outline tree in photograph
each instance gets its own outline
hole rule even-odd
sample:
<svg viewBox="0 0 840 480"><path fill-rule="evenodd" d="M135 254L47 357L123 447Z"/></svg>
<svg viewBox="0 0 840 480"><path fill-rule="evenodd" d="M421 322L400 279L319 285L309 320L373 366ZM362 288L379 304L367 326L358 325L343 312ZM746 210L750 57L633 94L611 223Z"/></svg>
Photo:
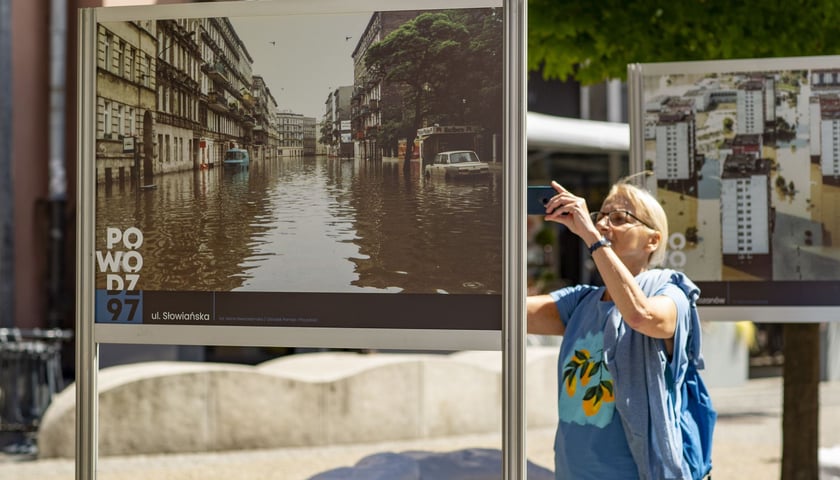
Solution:
<svg viewBox="0 0 840 480"><path fill-rule="evenodd" d="M366 65L373 78L399 85L402 91L402 103L392 128L401 128L399 138L406 138L405 162L410 162L417 130L431 124L461 124L479 122L486 128L501 132L502 64L502 46L503 19L498 9L471 9L424 13L400 26L383 39L370 47L365 57Z"/></svg>
<svg viewBox="0 0 840 480"><path fill-rule="evenodd" d="M319 143L326 145L331 145L333 140L333 134L332 136L333 128L332 123L324 116L323 120L321 124L320 132Z"/></svg>
<svg viewBox="0 0 840 480"><path fill-rule="evenodd" d="M401 136L407 140L405 156L406 165L410 161L413 151L416 131L424 125L428 113L433 102L432 93L435 87L441 84L447 73L457 66L455 62L460 59L458 53L468 40L466 27L454 21L445 12L424 13L400 26L379 42L372 45L366 54L365 59L369 71L373 78L399 84L403 91L402 114L404 131Z"/></svg>
<svg viewBox="0 0 840 480"><path fill-rule="evenodd" d="M690 226L686 228L685 237L686 235L686 241L690 243L695 244L699 242L699 232L697 226Z"/></svg>
<svg viewBox="0 0 840 480"><path fill-rule="evenodd" d="M405 117L399 114L402 109L401 105L387 104L382 104L382 116L383 122L380 126L375 135L376 142L383 150L388 157L396 156L396 152L398 152L400 138L404 138L403 133L410 129Z"/></svg>
<svg viewBox="0 0 840 480"><path fill-rule="evenodd" d="M502 132L503 80L503 45L504 19L502 9L470 9L451 12L452 17L467 28L469 41L465 49L461 51L461 57L456 69L450 73L440 89L448 94L440 96L442 101L436 113L443 115L449 114L448 118L441 118L447 123L458 123L481 126L488 132Z"/></svg>

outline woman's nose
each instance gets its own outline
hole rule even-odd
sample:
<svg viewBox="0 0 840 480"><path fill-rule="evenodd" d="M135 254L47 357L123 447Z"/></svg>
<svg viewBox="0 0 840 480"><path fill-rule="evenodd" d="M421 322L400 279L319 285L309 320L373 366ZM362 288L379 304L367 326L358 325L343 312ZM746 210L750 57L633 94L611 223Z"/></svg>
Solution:
<svg viewBox="0 0 840 480"><path fill-rule="evenodd" d="M601 232L606 232L609 228L609 226L608 217L605 216L598 220L595 224L596 228Z"/></svg>

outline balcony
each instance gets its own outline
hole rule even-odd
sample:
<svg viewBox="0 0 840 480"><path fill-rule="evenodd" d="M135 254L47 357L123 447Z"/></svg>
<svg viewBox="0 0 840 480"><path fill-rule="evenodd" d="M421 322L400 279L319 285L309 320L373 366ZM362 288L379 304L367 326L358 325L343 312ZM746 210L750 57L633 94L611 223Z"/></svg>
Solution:
<svg viewBox="0 0 840 480"><path fill-rule="evenodd" d="M224 64L220 62L214 63L208 63L204 64L201 68L202 72L208 75L212 80L217 81L227 81L226 70Z"/></svg>
<svg viewBox="0 0 840 480"><path fill-rule="evenodd" d="M244 111L241 107L237 102L231 100L228 104L228 112L233 118L237 120L241 120L243 115L244 115Z"/></svg>
<svg viewBox="0 0 840 480"><path fill-rule="evenodd" d="M352 113L354 113L351 119L357 119L361 117L365 117L369 115L371 113L370 112L367 106L362 106L362 107Z"/></svg>
<svg viewBox="0 0 840 480"><path fill-rule="evenodd" d="M250 93L246 91L241 91L242 96L241 100L245 107L249 108L253 108L256 104L256 99Z"/></svg>
<svg viewBox="0 0 840 480"><path fill-rule="evenodd" d="M154 119L159 123L187 129L196 129L201 125L192 119L173 114L162 112L157 112Z"/></svg>
<svg viewBox="0 0 840 480"><path fill-rule="evenodd" d="M219 92L212 91L208 93L207 102L207 106L212 110L218 112L224 112L228 110L227 101L223 93Z"/></svg>

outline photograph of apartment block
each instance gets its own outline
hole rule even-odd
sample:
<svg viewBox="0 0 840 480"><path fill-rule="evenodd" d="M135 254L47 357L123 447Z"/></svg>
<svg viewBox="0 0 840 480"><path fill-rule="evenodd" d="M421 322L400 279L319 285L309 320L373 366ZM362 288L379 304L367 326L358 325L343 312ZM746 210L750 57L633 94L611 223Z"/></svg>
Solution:
<svg viewBox="0 0 840 480"><path fill-rule="evenodd" d="M680 247L678 268L690 264L701 280L761 281L768 280L837 279L840 256L835 240L840 232L840 69L805 69L797 70L646 76L644 95L644 166L654 172L659 197L672 223L671 243Z"/></svg>
<svg viewBox="0 0 840 480"><path fill-rule="evenodd" d="M822 69L811 71L811 95L809 105L810 122L815 128L811 129L812 137L810 145L811 161L819 166L820 170L822 188L818 200L821 214L819 219L822 226L822 244L840 245L840 69Z"/></svg>
<svg viewBox="0 0 840 480"><path fill-rule="evenodd" d="M655 129L656 156L657 162L653 165L658 187L690 195L696 196L697 178L696 168L698 161L702 163L702 158L696 158L695 114L692 100L669 97L661 105Z"/></svg>
<svg viewBox="0 0 840 480"><path fill-rule="evenodd" d="M750 152L740 152L726 155L721 176L721 223L723 264L758 278L772 279L772 263L770 241L772 210L770 206L770 169L769 162Z"/></svg>
<svg viewBox="0 0 840 480"><path fill-rule="evenodd" d="M364 60L367 52L371 45L385 38L390 33L407 21L423 12L417 11L386 11L373 13L352 55L354 67L354 86L350 87L350 94L347 99L350 110L352 133L352 140L360 157L364 159L379 159L383 156L397 157L397 138L388 139L382 134L384 124L389 121L394 122L399 119L400 93L397 85L386 80L374 79Z"/></svg>
<svg viewBox="0 0 840 480"><path fill-rule="evenodd" d="M227 18L197 18L172 20L147 20L101 23L98 30L96 159L97 183L123 183L136 176L141 177L141 185L150 186L158 174L202 169L221 165L226 151L232 148L248 149L252 161L302 155L305 132L302 115L278 108L278 103L262 76L252 72L253 58ZM315 126L309 121L310 136L315 137Z"/></svg>

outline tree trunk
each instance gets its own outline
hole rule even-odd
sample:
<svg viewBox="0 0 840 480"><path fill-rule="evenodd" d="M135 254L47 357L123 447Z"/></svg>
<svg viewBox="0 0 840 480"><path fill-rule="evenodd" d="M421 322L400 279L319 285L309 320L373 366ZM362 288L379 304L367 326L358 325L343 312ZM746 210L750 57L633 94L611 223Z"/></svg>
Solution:
<svg viewBox="0 0 840 480"><path fill-rule="evenodd" d="M783 436L782 469L781 480L811 480L819 478L818 461L819 373L820 353L819 324L784 324L784 383L782 432Z"/></svg>
<svg viewBox="0 0 840 480"><path fill-rule="evenodd" d="M403 167L406 172L410 170L410 166L414 148L414 137L408 136L407 138L404 158Z"/></svg>

